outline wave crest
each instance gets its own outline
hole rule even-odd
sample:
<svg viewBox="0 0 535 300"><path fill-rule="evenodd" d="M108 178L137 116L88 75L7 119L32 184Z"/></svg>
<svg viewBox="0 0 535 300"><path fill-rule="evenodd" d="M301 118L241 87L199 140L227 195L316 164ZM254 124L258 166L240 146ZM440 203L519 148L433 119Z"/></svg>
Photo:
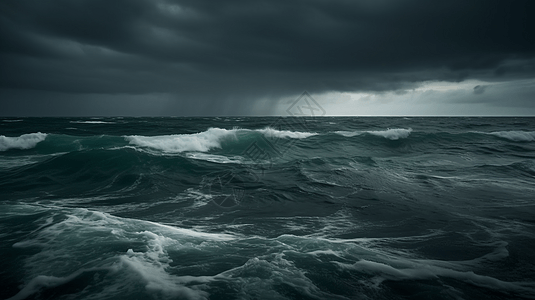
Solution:
<svg viewBox="0 0 535 300"><path fill-rule="evenodd" d="M517 142L530 142L535 141L535 133L534 131L528 132L530 131L499 131L497 132L491 132L490 134L495 136Z"/></svg>
<svg viewBox="0 0 535 300"><path fill-rule="evenodd" d="M396 140L406 138L409 136L412 131L411 127L408 129L398 128L396 129L391 129L380 131L367 131L367 133L374 135L383 137L392 140Z"/></svg>
<svg viewBox="0 0 535 300"><path fill-rule="evenodd" d="M47 134L39 132L38 133L24 134L18 137L8 137L1 135L0 138L0 151L5 151L11 149L29 149L33 148L40 142L44 141L47 135Z"/></svg>
<svg viewBox="0 0 535 300"><path fill-rule="evenodd" d="M138 146L145 147L169 153L176 153L192 151L201 152L207 152L212 149L218 148L222 148L222 143L226 141L236 141L242 139L254 138L254 133L263 135L268 138L291 138L302 139L318 134L307 132L296 132L284 130L278 130L268 127L254 130L234 128L230 130L218 128L210 128L203 132L192 134L185 134L154 136L126 136L125 139L131 144Z"/></svg>
<svg viewBox="0 0 535 300"><path fill-rule="evenodd" d="M360 135L363 133L359 131L335 131L334 133L341 135L345 137L351 137L355 136Z"/></svg>
<svg viewBox="0 0 535 300"><path fill-rule="evenodd" d="M70 121L70 123L81 124L114 124L115 122L98 121Z"/></svg>
<svg viewBox="0 0 535 300"><path fill-rule="evenodd" d="M203 132L192 134L165 135L161 136L129 136L125 137L129 143L139 146L146 147L167 152L180 152L191 151L206 152L214 148L220 148L222 139L233 137L236 138L236 129L230 130L215 128L209 128L208 130Z"/></svg>
<svg viewBox="0 0 535 300"><path fill-rule="evenodd" d="M317 133L307 132L297 132L285 130L277 130L270 127L267 127L263 129L254 130L263 134L268 138L272 137L281 138L291 138L300 139L307 138L311 136L317 135Z"/></svg>
<svg viewBox="0 0 535 300"><path fill-rule="evenodd" d="M393 129L389 129L380 131L338 131L334 132L334 133L347 137L351 137L361 135L365 133L386 138L387 139L394 140L403 139L408 137L412 131L412 129L411 128L407 129L401 128L397 128Z"/></svg>

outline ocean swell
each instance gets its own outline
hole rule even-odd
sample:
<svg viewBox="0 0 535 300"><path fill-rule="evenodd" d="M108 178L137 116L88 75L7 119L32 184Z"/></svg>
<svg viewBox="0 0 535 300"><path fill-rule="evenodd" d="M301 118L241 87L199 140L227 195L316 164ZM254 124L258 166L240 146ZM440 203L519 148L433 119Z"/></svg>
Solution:
<svg viewBox="0 0 535 300"><path fill-rule="evenodd" d="M535 131L498 131L496 132L491 132L490 135L493 135L502 138L517 142L530 142L535 141Z"/></svg>
<svg viewBox="0 0 535 300"><path fill-rule="evenodd" d="M411 127L407 129L401 128L392 129L373 131L339 131L333 132L339 135L346 137L350 137L357 136L364 134L368 134L385 138L390 140L394 140L403 139L408 137L412 131Z"/></svg>
<svg viewBox="0 0 535 300"><path fill-rule="evenodd" d="M260 134L269 139L278 138L285 138L302 139L318 134L307 132L298 132L283 130L278 130L268 127L254 130L235 128L230 130L219 128L210 128L203 132L191 134L161 135L163 136L126 136L125 138L130 144L153 149L169 153L176 153L192 151L201 152L207 152L213 149L222 148L223 142L229 141L241 141L249 139L254 140L256 135Z"/></svg>
<svg viewBox="0 0 535 300"><path fill-rule="evenodd" d="M47 134L39 132L38 133L24 134L18 137L8 137L1 135L0 138L0 151L5 151L11 149L21 149L21 150L34 148L38 143L44 141L47 135Z"/></svg>

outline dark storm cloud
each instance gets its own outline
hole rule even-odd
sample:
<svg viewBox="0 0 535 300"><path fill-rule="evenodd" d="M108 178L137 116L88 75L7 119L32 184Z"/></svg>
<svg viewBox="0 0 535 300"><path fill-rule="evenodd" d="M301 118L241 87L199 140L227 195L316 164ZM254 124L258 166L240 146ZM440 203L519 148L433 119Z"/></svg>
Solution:
<svg viewBox="0 0 535 300"><path fill-rule="evenodd" d="M135 95L161 93L172 95L181 101L193 101L192 105L203 107L210 103L244 100L268 96L291 95L305 90L318 93L326 91L383 91L404 89L422 81L435 80L461 81L465 79L506 80L534 77L535 71L535 1L430 1L426 0L306 1L235 1L75 0L49 1L5 0L0 3L0 87L6 89L42 91L75 94L124 94Z"/></svg>

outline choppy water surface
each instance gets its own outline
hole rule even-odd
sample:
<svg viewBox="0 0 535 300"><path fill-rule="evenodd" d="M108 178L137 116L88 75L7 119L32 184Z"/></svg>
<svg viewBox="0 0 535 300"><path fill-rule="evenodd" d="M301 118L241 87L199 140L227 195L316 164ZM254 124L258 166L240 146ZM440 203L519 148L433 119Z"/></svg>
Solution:
<svg viewBox="0 0 535 300"><path fill-rule="evenodd" d="M535 298L535 118L270 118L0 118L0 298L5 299L447 299L504 299Z"/></svg>

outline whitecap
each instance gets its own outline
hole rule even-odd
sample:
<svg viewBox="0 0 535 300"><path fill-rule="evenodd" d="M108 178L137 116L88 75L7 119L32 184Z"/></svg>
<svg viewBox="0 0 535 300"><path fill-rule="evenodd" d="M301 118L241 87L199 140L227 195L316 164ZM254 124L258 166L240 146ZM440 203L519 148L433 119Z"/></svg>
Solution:
<svg viewBox="0 0 535 300"><path fill-rule="evenodd" d="M193 134L184 134L155 136L140 136L136 135L132 136L127 136L124 138L132 144L139 146L146 147L172 153L190 151L206 152L214 148L221 148L221 143L223 139L233 138L236 139L236 129L230 130L218 128L210 128L206 131Z"/></svg>
<svg viewBox="0 0 535 300"><path fill-rule="evenodd" d="M386 138L386 139L395 140L407 138L413 130L411 128L407 129L399 128L394 129L390 129L377 131L336 131L333 133L347 137L352 137L361 135L365 133Z"/></svg>
<svg viewBox="0 0 535 300"><path fill-rule="evenodd" d="M333 133L347 137L351 137L355 136L360 135L363 133L359 131L336 131Z"/></svg>
<svg viewBox="0 0 535 300"><path fill-rule="evenodd" d="M101 124L116 123L114 122L110 122L94 120L89 120L91 121L70 121L70 123L81 124Z"/></svg>
<svg viewBox="0 0 535 300"><path fill-rule="evenodd" d="M313 132L302 132L283 130L277 130L270 127L267 127L263 129L257 129L256 131L261 133L265 135L265 136L269 138L273 137L280 138L291 138L300 139L307 138L311 136L317 135L317 133Z"/></svg>
<svg viewBox="0 0 535 300"><path fill-rule="evenodd" d="M393 140L403 139L408 137L412 131L412 129L411 128L407 129L399 128L395 128L397 129L391 129L380 131L365 131L368 133L376 136L380 136L388 139Z"/></svg>
<svg viewBox="0 0 535 300"><path fill-rule="evenodd" d="M494 132L488 133L491 135L517 142L530 142L535 141L535 131L530 131L532 132L526 131L497 131L499 132Z"/></svg>
<svg viewBox="0 0 535 300"><path fill-rule="evenodd" d="M0 138L0 151L5 151L11 149L29 149L33 148L40 142L44 141L47 136L48 135L44 133L38 132L39 133L24 134L18 137L8 137L1 135Z"/></svg>
<svg viewBox="0 0 535 300"><path fill-rule="evenodd" d="M182 134L155 136L142 136L138 135L128 136L124 137L130 144L153 149L169 153L192 152L206 152L212 149L221 148L223 141L233 140L237 140L245 134L257 132L268 138L287 138L302 139L318 134L310 132L302 132L282 130L278 130L268 127L254 130L236 128L232 129L210 128L203 132L191 134Z"/></svg>

